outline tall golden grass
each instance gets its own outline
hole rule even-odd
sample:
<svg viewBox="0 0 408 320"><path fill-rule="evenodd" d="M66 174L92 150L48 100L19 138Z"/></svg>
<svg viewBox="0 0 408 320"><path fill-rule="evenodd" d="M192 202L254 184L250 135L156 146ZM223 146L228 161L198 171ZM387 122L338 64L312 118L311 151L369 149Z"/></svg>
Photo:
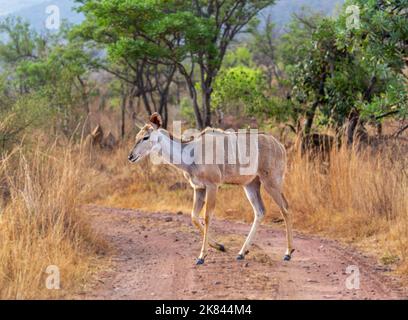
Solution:
<svg viewBox="0 0 408 320"><path fill-rule="evenodd" d="M371 149L351 150L345 147L331 150L330 163L301 157L298 153L290 154L285 186L285 191L293 213L295 228L302 231L315 233L353 243L365 250L375 253L382 263L397 263L402 271L408 272L408 161L405 150L400 150L394 145L379 152ZM167 165L153 166L147 160L137 165L128 164L126 158L130 145L119 149L114 155L100 155L94 176L99 178L98 185L105 185L94 196L92 200L102 205L132 208L150 211L176 211L190 212L192 203L192 191L189 186L172 188L175 182L184 180L181 174ZM251 222L253 217L251 208L241 187L223 186L218 195L216 217ZM263 191L266 206L268 210L265 221L269 223L279 221L280 216L278 208Z"/></svg>
<svg viewBox="0 0 408 320"><path fill-rule="evenodd" d="M104 250L105 244L92 232L86 217L82 214L80 205L86 190L83 177L85 166L80 152L67 144L63 149L55 144L48 148L36 147L33 151L19 147L0 160L0 182L3 188L3 206L0 201L0 299L19 299L60 298L80 289L80 287L95 269L98 254ZM46 278L50 275L46 273L48 265L58 266L60 274L60 290L46 288Z"/></svg>
<svg viewBox="0 0 408 320"><path fill-rule="evenodd" d="M308 161L296 155L292 159L287 176L286 187L286 192L291 202L297 228L356 243L367 249L374 251L383 263L399 262L402 270L407 271L408 237L408 159L404 151L394 144L379 152L371 149L355 150L351 151L346 148L331 151L330 162L325 165L318 161Z"/></svg>

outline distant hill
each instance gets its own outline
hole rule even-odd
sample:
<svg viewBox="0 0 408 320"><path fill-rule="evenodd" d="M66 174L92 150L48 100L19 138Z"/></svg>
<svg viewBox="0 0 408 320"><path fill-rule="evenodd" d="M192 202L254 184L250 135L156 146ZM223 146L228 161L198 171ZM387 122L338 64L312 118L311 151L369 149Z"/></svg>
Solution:
<svg viewBox="0 0 408 320"><path fill-rule="evenodd" d="M285 25L291 20L293 13L298 13L305 7L321 13L323 15L332 15L336 9L344 4L344 0L277 0L275 4L263 10L260 14L260 18L266 18L270 14L274 23L279 27L283 27Z"/></svg>
<svg viewBox="0 0 408 320"><path fill-rule="evenodd" d="M46 11L46 7L50 5L55 5L59 6L61 19L65 19L74 24L80 23L84 18L72 8L79 5L72 0L1 0L0 5L0 18L9 15L20 16L31 23L37 31L42 31L45 27L45 21L47 17ZM305 6L317 11L321 12L326 15L332 14L337 5L344 3L344 0L277 0L276 4L263 10L260 15L261 19L271 14L274 22L281 27L290 21L291 17L294 12L298 12Z"/></svg>

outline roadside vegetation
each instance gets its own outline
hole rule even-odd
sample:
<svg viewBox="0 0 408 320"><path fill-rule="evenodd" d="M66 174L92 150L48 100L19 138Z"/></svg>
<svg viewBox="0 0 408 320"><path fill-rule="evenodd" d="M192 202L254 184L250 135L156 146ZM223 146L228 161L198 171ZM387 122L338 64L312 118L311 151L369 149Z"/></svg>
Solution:
<svg viewBox="0 0 408 320"><path fill-rule="evenodd" d="M167 166L153 166L146 161L135 167L126 160L139 124L155 111L161 114L165 127L172 131L172 120L181 120L183 127L258 128L278 137L288 149L289 161L285 190L293 212L295 229L347 241L375 254L382 263L394 266L402 273L408 273L408 103L407 76L408 47L407 0L373 1L349 0L330 17L308 8L298 12L284 28L277 28L270 16L262 14L275 1L223 1L219 7L212 1L189 2L177 1L141 1L81 0L76 3L86 19L75 27L64 22L58 32L38 32L20 18L9 17L0 21L0 149L0 298L57 298L67 296L87 285L97 271L106 265L109 247L92 229L86 205L91 204L132 208L149 211L191 212L192 193L181 175ZM217 217L250 222L252 212L240 188L225 185L218 196ZM49 265L59 266L61 276L61 290L45 289L46 269ZM265 223L281 224L278 210L265 195L268 212ZM350 25L350 5L359 8L359 21Z"/></svg>

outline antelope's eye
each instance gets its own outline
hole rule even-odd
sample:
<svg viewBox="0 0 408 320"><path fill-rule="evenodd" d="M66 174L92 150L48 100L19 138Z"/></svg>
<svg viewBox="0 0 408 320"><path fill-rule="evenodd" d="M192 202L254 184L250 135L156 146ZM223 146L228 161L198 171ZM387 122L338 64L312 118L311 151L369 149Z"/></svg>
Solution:
<svg viewBox="0 0 408 320"><path fill-rule="evenodd" d="M146 136L142 139L144 140L148 140L149 138L149 136Z"/></svg>

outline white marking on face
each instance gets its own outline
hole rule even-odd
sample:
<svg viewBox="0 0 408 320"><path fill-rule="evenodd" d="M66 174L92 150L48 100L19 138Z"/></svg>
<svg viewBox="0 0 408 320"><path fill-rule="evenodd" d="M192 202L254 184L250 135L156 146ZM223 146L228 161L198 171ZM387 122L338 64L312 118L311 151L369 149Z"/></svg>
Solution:
<svg viewBox="0 0 408 320"><path fill-rule="evenodd" d="M133 163L135 163L139 161L148 155L153 151L157 151L161 148L158 142L158 134L157 130L153 129L153 127L149 125L145 125L136 136L136 140L135 144L128 157L128 160Z"/></svg>

